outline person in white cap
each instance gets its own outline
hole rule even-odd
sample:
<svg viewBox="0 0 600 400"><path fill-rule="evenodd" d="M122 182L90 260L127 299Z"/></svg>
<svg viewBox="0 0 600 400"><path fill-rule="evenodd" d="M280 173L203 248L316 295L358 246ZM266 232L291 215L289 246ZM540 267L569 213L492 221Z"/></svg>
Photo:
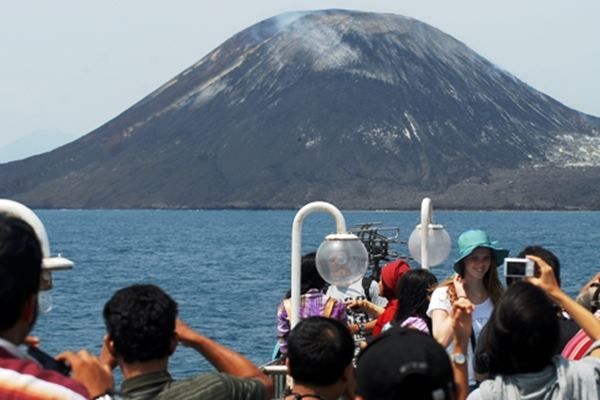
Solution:
<svg viewBox="0 0 600 400"><path fill-rule="evenodd" d="M11 213L7 213L0 206L0 399L65 399L110 398L109 394L113 386L112 374L108 368L102 365L96 357L83 350L77 353L67 352L61 353L56 360L65 362L70 370L71 377L45 367L38 361L22 351L18 346L23 344L35 324L38 311L38 296L42 274L43 253L38 236L30 224ZM49 356L48 362L61 366Z"/></svg>

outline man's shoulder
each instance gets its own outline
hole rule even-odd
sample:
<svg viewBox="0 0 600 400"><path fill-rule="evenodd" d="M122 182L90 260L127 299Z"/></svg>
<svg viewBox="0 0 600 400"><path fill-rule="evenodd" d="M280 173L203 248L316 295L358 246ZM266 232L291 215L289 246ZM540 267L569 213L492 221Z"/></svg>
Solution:
<svg viewBox="0 0 600 400"><path fill-rule="evenodd" d="M84 399L88 397L88 393L84 386L70 378L51 370L44 369L35 362L28 360L16 358L6 358L0 357L0 398L2 397L2 393L8 391L12 392L17 391L23 393L25 399L29 396L35 398L41 393L49 397L76 399Z"/></svg>
<svg viewBox="0 0 600 400"><path fill-rule="evenodd" d="M207 373L188 378L173 381L163 390L158 398L162 400L186 398L190 393L194 393L197 399L210 399L218 400L222 399L243 400L265 399L267 395L265 386L258 379L235 377L225 373Z"/></svg>

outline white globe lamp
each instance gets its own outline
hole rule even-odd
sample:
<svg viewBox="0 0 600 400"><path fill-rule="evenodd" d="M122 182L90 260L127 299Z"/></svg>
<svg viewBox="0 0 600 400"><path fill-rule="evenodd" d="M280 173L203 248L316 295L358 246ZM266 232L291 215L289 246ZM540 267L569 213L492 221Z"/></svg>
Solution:
<svg viewBox="0 0 600 400"><path fill-rule="evenodd" d="M324 280L332 285L337 286L346 287L362 279L368 268L368 253L360 239L354 234L343 233L341 234L331 234L327 236L318 249L316 256L316 260L317 270Z"/></svg>

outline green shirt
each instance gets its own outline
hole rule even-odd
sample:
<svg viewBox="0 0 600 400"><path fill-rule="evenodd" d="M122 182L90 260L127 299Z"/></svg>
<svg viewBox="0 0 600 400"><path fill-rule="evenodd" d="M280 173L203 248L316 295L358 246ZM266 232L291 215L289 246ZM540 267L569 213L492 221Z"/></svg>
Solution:
<svg viewBox="0 0 600 400"><path fill-rule="evenodd" d="M266 388L259 380L234 377L224 373L212 373L199 375L195 377L179 380L174 380L167 371L159 371L138 376L124 380L121 386L121 393L125 399L144 400L148 399L169 400L190 400L194 399L203 400L265 400L267 396Z"/></svg>

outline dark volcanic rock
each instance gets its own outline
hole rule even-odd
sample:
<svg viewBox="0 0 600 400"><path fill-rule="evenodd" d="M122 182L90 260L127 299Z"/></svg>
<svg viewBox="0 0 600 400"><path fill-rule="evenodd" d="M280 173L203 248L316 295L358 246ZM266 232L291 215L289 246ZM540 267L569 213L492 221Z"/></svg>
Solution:
<svg viewBox="0 0 600 400"><path fill-rule="evenodd" d="M600 160L600 120L568 108L491 64L455 39L419 21L399 16L334 10L309 13L294 13L268 19L235 35L217 49L116 118L78 140L49 153L0 166L0 197L10 197L37 207L152 207L193 208L250 207L296 207L312 200L328 200L343 208L406 208L416 206L424 195L434 196L436 207L463 208L599 208L597 183Z"/></svg>

